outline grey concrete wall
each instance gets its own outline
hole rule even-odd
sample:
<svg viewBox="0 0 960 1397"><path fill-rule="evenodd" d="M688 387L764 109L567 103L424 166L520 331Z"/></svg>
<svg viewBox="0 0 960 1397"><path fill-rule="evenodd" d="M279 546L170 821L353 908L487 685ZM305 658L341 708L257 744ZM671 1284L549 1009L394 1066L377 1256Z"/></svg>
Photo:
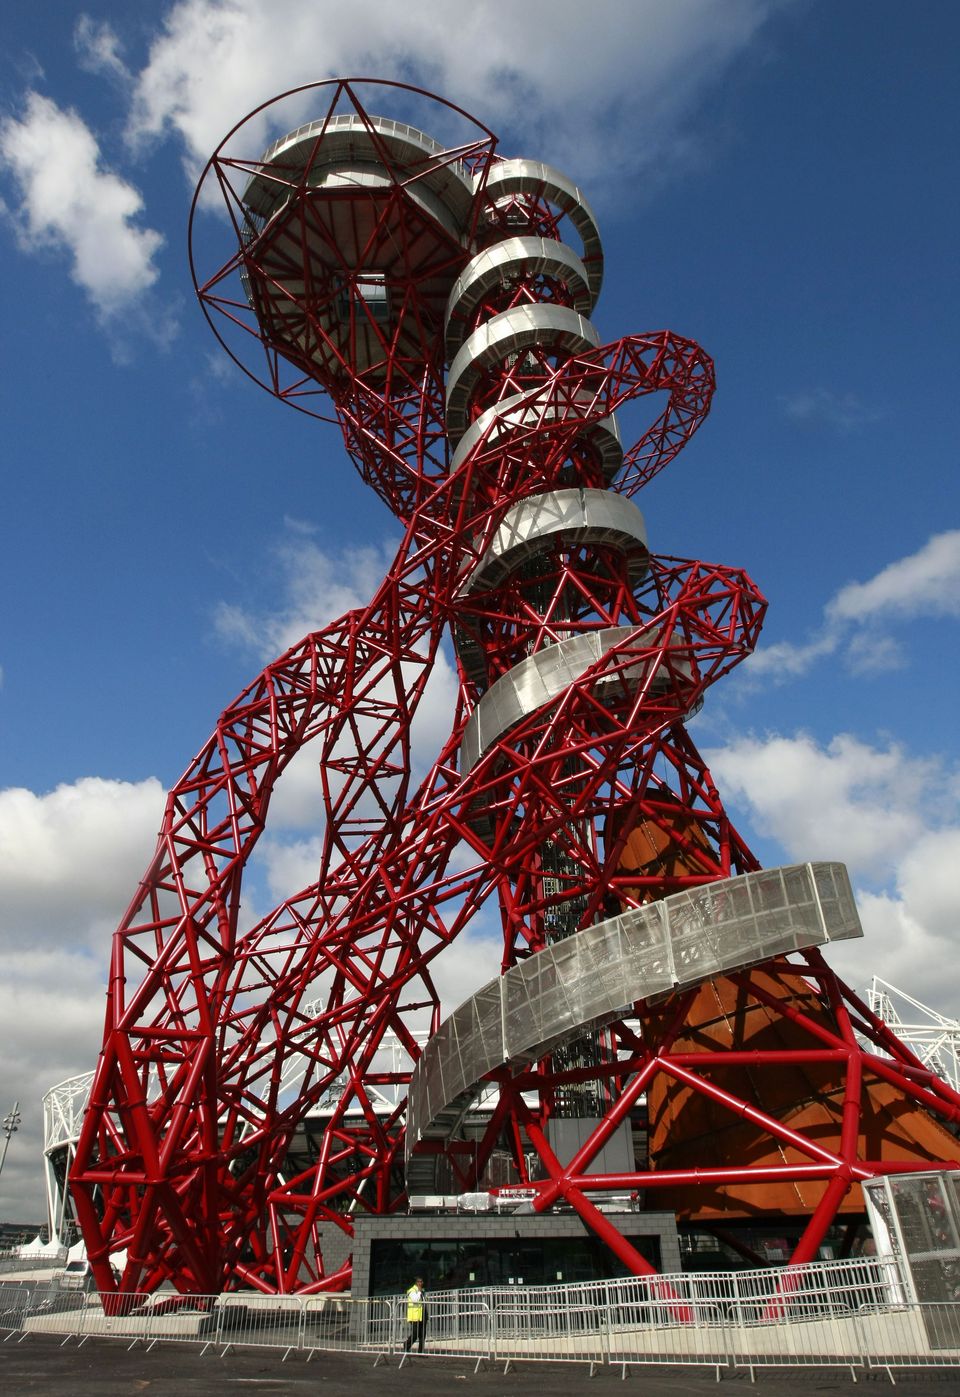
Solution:
<svg viewBox="0 0 960 1397"><path fill-rule="evenodd" d="M364 1298L370 1294L371 1252L374 1241L392 1240L405 1242L439 1240L475 1241L484 1239L589 1237L594 1235L577 1215L491 1214L404 1214L357 1217L355 1226L352 1295ZM619 1213L615 1219L616 1226L627 1237L656 1236L659 1240L662 1270L668 1273L682 1270L676 1220L672 1212Z"/></svg>

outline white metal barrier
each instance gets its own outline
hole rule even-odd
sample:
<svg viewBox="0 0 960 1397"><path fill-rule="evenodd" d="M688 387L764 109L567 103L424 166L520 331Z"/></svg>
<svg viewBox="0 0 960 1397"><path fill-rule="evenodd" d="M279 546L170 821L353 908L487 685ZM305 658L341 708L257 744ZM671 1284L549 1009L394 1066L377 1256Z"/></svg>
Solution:
<svg viewBox="0 0 960 1397"><path fill-rule="evenodd" d="M864 1367L856 1315L851 1313L845 1316L825 1314L781 1320L774 1318L753 1322L731 1319L726 1326L731 1367L748 1370L752 1380L758 1367L845 1367L854 1375Z"/></svg>
<svg viewBox="0 0 960 1397"><path fill-rule="evenodd" d="M630 1365L680 1365L714 1368L718 1380L722 1369L730 1363L725 1309L715 1294L704 1295L700 1277L665 1277L648 1280L609 1282L606 1310L609 1329L609 1362L620 1365L624 1376Z"/></svg>
<svg viewBox="0 0 960 1397"><path fill-rule="evenodd" d="M466 1357L475 1360L475 1369L483 1360L493 1357L494 1339L493 1319L488 1291L467 1290L432 1293L427 1298L425 1308L425 1328L426 1352L433 1356ZM402 1296L388 1299L390 1322L390 1340L387 1353L400 1355L400 1366L411 1356L419 1356L419 1347L415 1346L414 1335L406 1319L407 1299Z"/></svg>
<svg viewBox="0 0 960 1397"><path fill-rule="evenodd" d="M259 1294L255 1292L228 1293L220 1297L216 1312L216 1330L215 1341L224 1353L234 1346L251 1346L284 1349L283 1358L302 1347L304 1320L304 1300L298 1296L278 1296Z"/></svg>
<svg viewBox="0 0 960 1397"><path fill-rule="evenodd" d="M501 1362L506 1368L519 1361L562 1361L621 1366L624 1376L631 1365L681 1365L750 1372L769 1367L847 1367L855 1377L857 1371L909 1368L960 1368L960 1301L905 1305L899 1270L888 1258L735 1273L680 1274L568 1285L455 1290L427 1294L426 1356ZM191 1342L226 1353L234 1346L261 1346L288 1354L347 1351L407 1362L409 1338L405 1296L354 1299L348 1295L271 1296L248 1292L209 1296L184 1296L169 1292L101 1297L47 1283L4 1281L0 1283L0 1341L22 1341L35 1333L58 1334L63 1342L110 1337L151 1346L162 1341Z"/></svg>
<svg viewBox="0 0 960 1397"><path fill-rule="evenodd" d="M554 1361L587 1361L593 1367L607 1361L609 1346L606 1311L595 1294L579 1295L579 1287L559 1286L555 1287L506 1288L490 1291L492 1330L491 1354L494 1358L512 1361L549 1358Z"/></svg>
<svg viewBox="0 0 960 1397"><path fill-rule="evenodd" d="M892 1380L894 1368L947 1368L960 1367L960 1301L902 1305L891 1309L865 1309L858 1316L863 1357L867 1369L885 1369Z"/></svg>
<svg viewBox="0 0 960 1397"><path fill-rule="evenodd" d="M25 1333L48 1332L78 1338L81 1344L94 1337L122 1340L131 1348L141 1343L150 1347L164 1340L199 1343L208 1346L214 1342L219 1318L218 1297L212 1296L185 1296L169 1292L157 1292L150 1294L124 1293L114 1294L103 1304L98 1294L79 1291L58 1291L52 1286L48 1314L30 1311L24 1322Z"/></svg>
<svg viewBox="0 0 960 1397"><path fill-rule="evenodd" d="M336 1293L304 1297L303 1325L301 1347L311 1355L317 1352L330 1351L371 1353L383 1358L391 1351L396 1326L394 1313L396 1306L395 1297L352 1298L348 1295Z"/></svg>
<svg viewBox="0 0 960 1397"><path fill-rule="evenodd" d="M66 1262L68 1254L66 1249L62 1248L57 1253L26 1256L11 1254L0 1256L0 1273L34 1272L44 1268L54 1268L62 1265Z"/></svg>
<svg viewBox="0 0 960 1397"><path fill-rule="evenodd" d="M32 1305L35 1287L21 1282L2 1282L0 1286L0 1332L3 1342L7 1342L12 1336L21 1333L24 1315Z"/></svg>

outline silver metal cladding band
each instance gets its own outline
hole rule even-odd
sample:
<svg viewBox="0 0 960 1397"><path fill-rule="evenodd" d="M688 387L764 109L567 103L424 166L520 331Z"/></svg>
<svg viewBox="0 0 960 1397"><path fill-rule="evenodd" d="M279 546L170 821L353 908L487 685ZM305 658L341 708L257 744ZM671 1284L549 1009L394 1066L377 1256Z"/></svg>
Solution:
<svg viewBox="0 0 960 1397"><path fill-rule="evenodd" d="M446 394L446 428L455 449L450 471L456 472L477 447L495 447L512 436L518 439L562 422L597 455L605 477L611 481L622 466L623 451L618 428L612 416L577 429L576 406L591 410L596 396L583 388L562 406L531 406L521 394L487 407L472 424L468 417L471 400L486 369L539 346L547 353L583 354L599 346L599 336L587 318L595 303L602 283L602 246L595 217L580 190L560 172L540 162L518 159L499 162L488 171L484 193L489 208L496 208L515 195L543 201L570 219L584 247L582 257L560 239L534 236L505 237L482 250L469 263L450 292L446 313L446 356L450 363ZM519 305L495 314L466 335L466 329L490 293L540 274L563 283L573 303L571 307L544 302Z"/></svg>
<svg viewBox="0 0 960 1397"><path fill-rule="evenodd" d="M589 927L535 954L491 981L453 1012L429 1041L410 1078L406 1122L406 1153L408 1160L416 1142L448 1127L441 1119L449 1104L476 1091L485 1075L506 1063L521 1065L538 1060L564 1042L630 1014L633 1005L792 952L863 935L846 867L841 863L817 862L762 870L685 890Z"/></svg>
<svg viewBox="0 0 960 1397"><path fill-rule="evenodd" d="M524 718L556 699L612 650L633 640L650 647L657 646L662 625L657 623L651 626L606 627L566 638L527 657L500 677L479 700L466 725L459 755L461 779L465 776L492 745ZM598 676L592 686L594 693L608 685L621 684L635 691L645 680L652 686L670 684L678 670L692 674L689 658L679 655L672 658L669 674L662 658L651 656L631 660L625 667Z"/></svg>
<svg viewBox="0 0 960 1397"><path fill-rule="evenodd" d="M525 194L543 198L566 215L577 230L583 245L582 259L587 269L594 301L599 296L603 275L603 249L596 218L580 188L559 171L543 163L525 159L505 160L492 168L487 178L486 193L488 200L495 203L514 194Z"/></svg>
<svg viewBox="0 0 960 1397"><path fill-rule="evenodd" d="M450 473L454 474L482 441L485 447L492 449L512 436L518 436L525 431L533 432L556 421L566 421L567 409L529 407L527 394L518 394L504 399L482 412L461 436L451 461ZM604 476L610 481L615 477L623 464L623 450L618 424L612 415L582 427L581 435L597 451ZM584 409L590 409L594 400L593 395L585 392L579 395Z"/></svg>
<svg viewBox="0 0 960 1397"><path fill-rule="evenodd" d="M589 352L599 346L599 336L592 324L577 312L566 307L549 304L518 305L497 314L474 330L465 340L450 366L446 391L446 429L451 440L456 440L466 431L468 424L467 409L470 398L483 371L502 359L536 346L573 354Z"/></svg>
<svg viewBox="0 0 960 1397"><path fill-rule="evenodd" d="M452 360L465 336L467 323L485 296L493 289L511 281L537 275L545 275L563 282L572 296L574 310L588 317L595 304L584 265L572 248L556 240L539 237L514 237L498 242L484 249L472 259L454 285L448 299L445 321L446 359Z"/></svg>
<svg viewBox="0 0 960 1397"><path fill-rule="evenodd" d="M614 546L624 555L630 580L635 583L648 571L646 530L642 514L633 501L605 490L579 488L547 492L520 500L508 510L483 555L460 588L460 598L496 587L519 566L554 540L572 546L588 544ZM483 648L471 631L454 627L454 643L467 676L479 685L485 678L485 660Z"/></svg>
<svg viewBox="0 0 960 1397"><path fill-rule="evenodd" d="M638 579L645 574L648 564L647 536L642 513L631 499L604 490L585 488L568 488L525 497L508 510L489 545L461 589L462 594L485 590L497 585L528 558L541 550L546 542L558 539L568 545L594 544L614 546L626 556L631 577Z"/></svg>

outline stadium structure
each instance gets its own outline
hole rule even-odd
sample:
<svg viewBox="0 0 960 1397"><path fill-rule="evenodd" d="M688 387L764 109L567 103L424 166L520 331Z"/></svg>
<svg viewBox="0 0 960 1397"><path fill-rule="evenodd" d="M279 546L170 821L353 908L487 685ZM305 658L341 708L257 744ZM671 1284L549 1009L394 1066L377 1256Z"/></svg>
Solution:
<svg viewBox="0 0 960 1397"><path fill-rule="evenodd" d="M862 932L844 867L825 861L764 870L732 823L687 726L709 688L755 648L766 602L742 569L652 553L636 499L705 420L715 385L712 361L697 344L670 331L631 333L604 345L591 319L602 281L603 245L587 197L564 174L533 159L501 158L492 132L455 106L403 85L333 81L284 95L238 125L209 161L193 206L191 260L200 303L227 352L282 401L340 424L348 457L404 528L398 554L371 601L308 636L263 670L219 718L213 734L169 794L157 851L113 940L104 1041L70 1168L71 1192L100 1291L115 1290L110 1255L126 1253L121 1289L323 1291L350 1285L352 1238L424 1206L500 1210L517 1237L559 1237L574 1224L620 1272L649 1273L665 1260L663 1219L736 1241L737 1227L773 1218L793 1264L815 1257L833 1228L849 1236L863 1212L862 1180L959 1164L960 1097L830 970L821 948ZM248 931L239 930L240 885L278 778L308 743L317 760L326 818L317 877ZM486 984L444 1020L434 981L435 959L489 907L503 925L502 957ZM410 728L446 638L456 653L459 690L431 769L415 779ZM618 424L649 409L648 421L626 445Z"/></svg>

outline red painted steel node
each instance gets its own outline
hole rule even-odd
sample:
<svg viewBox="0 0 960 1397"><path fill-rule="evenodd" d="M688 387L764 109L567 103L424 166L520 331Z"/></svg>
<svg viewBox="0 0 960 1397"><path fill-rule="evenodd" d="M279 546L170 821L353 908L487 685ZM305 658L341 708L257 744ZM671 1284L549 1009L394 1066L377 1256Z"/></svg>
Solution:
<svg viewBox="0 0 960 1397"><path fill-rule="evenodd" d="M837 1215L861 1208L858 1181L871 1173L956 1163L960 1097L924 1068L830 971L818 947L860 928L841 865L762 870L733 825L685 725L709 686L754 649L766 603L742 570L650 553L644 518L630 498L675 456L706 416L714 386L712 362L697 345L666 330L603 343L590 319L602 281L602 242L587 198L564 174L533 160L499 158L492 133L457 108L404 85L333 81L298 90L260 108L229 135L206 169L191 213L191 262L202 308L230 354L277 397L319 417L331 411L355 465L406 525L398 555L371 601L305 638L264 670L221 715L212 736L169 795L156 854L114 938L103 1045L70 1181L100 1291L115 1293L109 1257L127 1253L120 1290L210 1292L226 1287L305 1293L348 1286L353 1217L405 1209L417 1193L483 1192L540 1212L570 1206L632 1272L649 1270L616 1208L668 1207L706 1229L772 1210L795 1230L794 1262L811 1258ZM246 933L237 929L241 881L279 776L309 742L319 765L325 822L317 877ZM502 916L502 973L442 1023L432 962L493 898ZM413 782L411 726L444 635L452 635L461 680L450 728L425 779ZM635 443L623 446L617 411L649 396L652 420ZM225 206L235 249L223 263L224 223L210 214L211 190Z"/></svg>

